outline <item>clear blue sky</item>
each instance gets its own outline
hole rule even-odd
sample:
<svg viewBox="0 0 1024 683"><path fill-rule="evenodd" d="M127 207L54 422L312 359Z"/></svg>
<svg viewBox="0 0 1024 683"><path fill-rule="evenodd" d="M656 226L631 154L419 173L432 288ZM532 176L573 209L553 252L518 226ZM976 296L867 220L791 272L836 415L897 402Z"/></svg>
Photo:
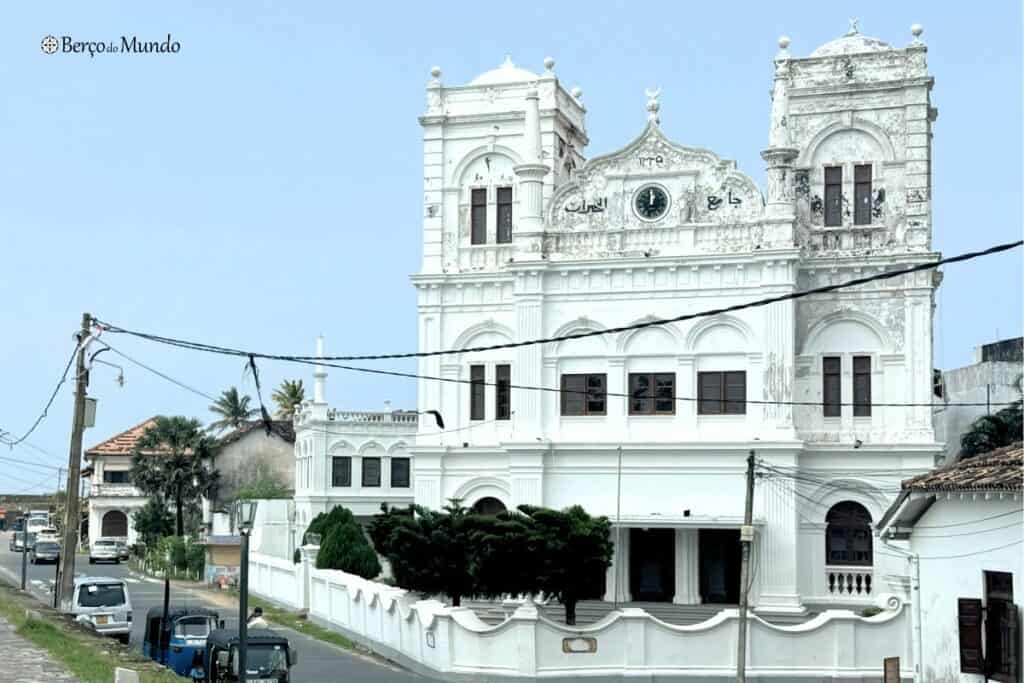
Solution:
<svg viewBox="0 0 1024 683"><path fill-rule="evenodd" d="M536 72L547 54L556 58L556 73L568 87L581 85L588 110L589 156L619 148L645 124L644 87L662 86L662 127L679 143L712 148L765 185L760 151L766 146L773 56L779 34L791 35L793 52L801 56L846 31L854 14L862 32L904 46L912 23L923 23L939 116L934 137L934 246L947 255L1021 237L1021 19L1019 3L837 2L752 3L608 2L520 3L513 12L492 3L173 3L101 2L9 2L0 17L0 285L4 294L6 331L0 338L0 428L20 434L37 415L63 367L82 311L131 327L230 345L293 353L312 352L316 334L325 334L329 352L403 351L416 347L415 295L407 276L418 269L421 249L421 115L430 66L440 65L445 83L460 84L501 63L504 53ZM1021 257L1020 251L947 269L936 314L936 366L967 365L975 345L1021 333ZM85 432L87 447L154 414L187 414L209 421L208 402L124 362L127 385L119 389L111 367L94 371L90 392L100 400L96 427ZM238 359L215 358L120 338L114 342L124 351L211 395L233 384L254 394ZM327 396L334 406L355 409L414 406L415 382L331 372ZM39 48L44 35L71 35L80 40L157 39L170 33L182 46L176 55L44 55ZM30 442L45 451L0 448L0 456L66 466L72 399L68 386ZM0 493L24 489L55 474L0 461ZM306 368L265 364L263 379L270 388L286 377L310 378Z"/></svg>

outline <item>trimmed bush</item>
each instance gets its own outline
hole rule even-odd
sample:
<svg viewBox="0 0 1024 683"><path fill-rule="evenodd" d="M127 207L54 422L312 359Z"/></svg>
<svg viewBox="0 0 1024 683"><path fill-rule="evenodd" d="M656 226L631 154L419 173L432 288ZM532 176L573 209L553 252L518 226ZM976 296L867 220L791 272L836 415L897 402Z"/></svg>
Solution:
<svg viewBox="0 0 1024 683"><path fill-rule="evenodd" d="M329 527L321 542L316 564L318 569L336 569L368 579L373 579L381 573L381 567L377 556L360 526L352 517L350 511L346 510L349 520Z"/></svg>

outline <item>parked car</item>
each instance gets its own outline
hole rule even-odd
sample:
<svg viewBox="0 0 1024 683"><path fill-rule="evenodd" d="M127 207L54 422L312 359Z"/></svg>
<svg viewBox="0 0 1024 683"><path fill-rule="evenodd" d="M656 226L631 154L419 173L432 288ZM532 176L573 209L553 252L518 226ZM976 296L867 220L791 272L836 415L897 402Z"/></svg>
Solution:
<svg viewBox="0 0 1024 683"><path fill-rule="evenodd" d="M13 552L22 552L25 550L26 540L24 532L19 532L12 534L9 545L9 550ZM27 536L27 545L30 549L36 540L36 535L30 532Z"/></svg>
<svg viewBox="0 0 1024 683"><path fill-rule="evenodd" d="M79 621L90 624L99 634L117 638L124 644L128 644L132 627L132 606L126 582L120 579L107 577L75 577L71 614Z"/></svg>
<svg viewBox="0 0 1024 683"><path fill-rule="evenodd" d="M29 553L29 562L32 564L48 563L50 562L55 563L59 562L60 554L60 546L57 542L42 540L37 540L31 547Z"/></svg>
<svg viewBox="0 0 1024 683"><path fill-rule="evenodd" d="M127 561L130 557L130 550L126 542L117 542L118 552L118 559L122 561Z"/></svg>
<svg viewBox="0 0 1024 683"><path fill-rule="evenodd" d="M167 622L163 622L163 611L162 604L151 608L147 613L142 648L143 654L175 671L179 676L188 677L198 652L200 660L204 659L208 635L217 628L223 628L224 623L216 611L198 607L174 608L168 610Z"/></svg>
<svg viewBox="0 0 1024 683"><path fill-rule="evenodd" d="M116 564L120 564L120 558L117 543L111 539L98 538L90 545L89 563L94 564L98 562L113 562Z"/></svg>

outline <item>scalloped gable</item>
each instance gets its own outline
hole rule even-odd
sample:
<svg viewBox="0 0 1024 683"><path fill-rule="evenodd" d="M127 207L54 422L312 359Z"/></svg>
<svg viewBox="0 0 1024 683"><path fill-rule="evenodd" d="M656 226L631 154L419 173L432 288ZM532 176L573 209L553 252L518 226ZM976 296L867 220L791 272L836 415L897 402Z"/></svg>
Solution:
<svg viewBox="0 0 1024 683"><path fill-rule="evenodd" d="M708 149L680 145L668 139L655 121L649 121L639 136L619 150L590 159L579 170L574 181L561 186L551 198L547 215L548 227L556 231L592 228L642 226L667 227L696 223L744 223L758 221L763 215L764 199L759 187L750 177L738 170L735 161L724 159ZM633 213L631 201L636 189L647 182L664 186L670 197L670 206L664 217L655 221L643 221Z"/></svg>

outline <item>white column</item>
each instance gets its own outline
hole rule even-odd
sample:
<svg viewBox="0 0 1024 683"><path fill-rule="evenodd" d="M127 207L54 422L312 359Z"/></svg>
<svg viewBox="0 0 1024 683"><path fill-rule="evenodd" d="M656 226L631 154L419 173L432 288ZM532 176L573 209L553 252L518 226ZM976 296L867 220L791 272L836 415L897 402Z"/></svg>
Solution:
<svg viewBox="0 0 1024 683"><path fill-rule="evenodd" d="M534 271L517 273L515 294L516 328L517 339L523 341L543 337L543 273ZM512 400L516 429L522 441L531 441L535 438L544 436L541 416L542 392L522 389L512 389ZM543 349L541 345L529 345L516 348L515 364L512 368L512 385L540 386L542 382Z"/></svg>
<svg viewBox="0 0 1024 683"><path fill-rule="evenodd" d="M699 530L695 528L682 528L676 529L675 538L675 594L673 600L675 604L695 605L700 603L699 586Z"/></svg>
<svg viewBox="0 0 1024 683"><path fill-rule="evenodd" d="M797 499L792 478L780 477L755 488L755 501L766 523L759 530L759 543L760 565L756 578L760 588L756 610L760 612L793 613L803 613L807 610L802 604L798 589L798 552L797 538L798 526ZM790 466L797 465L794 457L777 462Z"/></svg>
<svg viewBox="0 0 1024 683"><path fill-rule="evenodd" d="M794 301L775 302L765 307L766 347L763 398L767 401L776 401L780 403L769 403L764 406L765 428L775 428L780 438L792 438L794 434L793 406L785 402L792 402L795 377L794 365L795 353L794 336L795 338ZM781 277L790 281L788 275L789 265L786 261L776 264L773 278L777 283Z"/></svg>
<svg viewBox="0 0 1024 683"><path fill-rule="evenodd" d="M629 539L630 529L621 527L612 527L612 537L614 552L611 565L606 572L606 591L604 601L613 602L617 599L620 605L631 600L629 589L630 578L629 573ZM618 585L618 589L616 597L616 585Z"/></svg>

